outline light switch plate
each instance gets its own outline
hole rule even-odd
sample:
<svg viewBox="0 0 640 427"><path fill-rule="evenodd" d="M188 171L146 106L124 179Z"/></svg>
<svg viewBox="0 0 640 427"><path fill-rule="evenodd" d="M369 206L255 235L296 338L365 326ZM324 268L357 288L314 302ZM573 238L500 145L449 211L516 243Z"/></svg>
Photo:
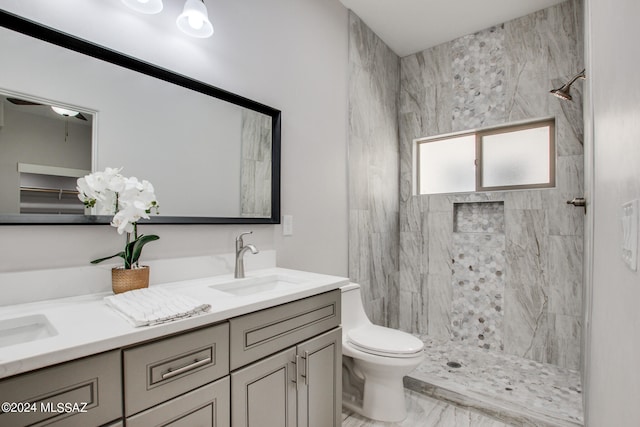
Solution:
<svg viewBox="0 0 640 427"><path fill-rule="evenodd" d="M282 228L283 232L283 236L292 236L293 234L293 219L292 215L283 215Z"/></svg>
<svg viewBox="0 0 640 427"><path fill-rule="evenodd" d="M634 200L622 205L622 228L623 234L622 253L622 257L624 261L632 271L637 271L638 259L638 242L639 238L638 234L639 228L638 213L640 206L639 200Z"/></svg>

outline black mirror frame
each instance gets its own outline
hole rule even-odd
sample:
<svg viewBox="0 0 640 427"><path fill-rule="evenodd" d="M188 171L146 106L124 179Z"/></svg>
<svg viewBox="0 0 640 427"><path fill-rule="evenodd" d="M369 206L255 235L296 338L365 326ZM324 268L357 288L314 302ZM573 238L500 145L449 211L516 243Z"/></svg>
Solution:
<svg viewBox="0 0 640 427"><path fill-rule="evenodd" d="M153 216L143 223L166 224L280 224L280 169L281 147L281 111L216 87L190 78L115 51L28 20L0 9L0 26L67 49L156 78L196 91L269 116L272 120L271 218L229 217L192 217L170 216ZM23 225L34 224L56 224L67 225L108 224L111 220L111 216L28 214L0 215L0 225L11 224Z"/></svg>

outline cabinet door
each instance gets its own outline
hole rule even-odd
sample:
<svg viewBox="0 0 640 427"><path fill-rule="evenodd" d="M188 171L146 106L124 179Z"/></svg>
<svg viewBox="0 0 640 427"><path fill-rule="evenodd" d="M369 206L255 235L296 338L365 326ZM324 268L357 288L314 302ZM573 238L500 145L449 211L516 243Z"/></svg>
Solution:
<svg viewBox="0 0 640 427"><path fill-rule="evenodd" d="M230 426L229 415L229 376L204 386L128 418L126 422L127 427L150 427L154 426L173 427L226 427Z"/></svg>
<svg viewBox="0 0 640 427"><path fill-rule="evenodd" d="M342 394L341 379L342 353L341 349L342 335L342 329L338 328L297 345L296 359L297 365L298 427L341 427L341 402Z"/></svg>
<svg viewBox="0 0 640 427"><path fill-rule="evenodd" d="M246 367L231 374L231 419L233 427L295 427L296 419L296 386L294 382L294 373L295 347L288 349Z"/></svg>

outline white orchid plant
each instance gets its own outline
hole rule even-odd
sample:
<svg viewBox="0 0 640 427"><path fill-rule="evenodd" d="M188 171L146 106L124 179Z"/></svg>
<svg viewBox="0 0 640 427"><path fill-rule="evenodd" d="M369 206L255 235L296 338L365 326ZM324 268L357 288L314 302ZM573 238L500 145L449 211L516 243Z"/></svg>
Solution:
<svg viewBox="0 0 640 427"><path fill-rule="evenodd" d="M124 259L124 269L139 268L138 263L143 246L149 242L160 238L156 235L138 235L137 228L137 222L141 219L148 219L150 214L153 210L157 215L159 207L152 184L145 180L140 181L134 177L127 178L120 174L122 168L107 168L103 171L95 172L77 180L77 189L79 193L79 198L87 208L97 208L97 215L114 215L110 225L116 227L119 234L127 233L126 245L124 250L108 257L97 259L90 262L95 264L118 256Z"/></svg>

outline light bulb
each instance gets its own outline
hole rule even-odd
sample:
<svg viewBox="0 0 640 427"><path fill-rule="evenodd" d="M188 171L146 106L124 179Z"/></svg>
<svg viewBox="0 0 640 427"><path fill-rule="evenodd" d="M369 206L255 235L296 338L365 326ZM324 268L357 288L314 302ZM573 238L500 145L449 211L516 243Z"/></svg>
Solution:
<svg viewBox="0 0 640 427"><path fill-rule="evenodd" d="M80 112L60 107L55 106L51 106L52 110L58 114L63 116L72 117L77 116Z"/></svg>
<svg viewBox="0 0 640 427"><path fill-rule="evenodd" d="M201 15L194 14L190 14L188 17L188 22L191 27L197 30L201 28L204 24L204 20L203 20Z"/></svg>

